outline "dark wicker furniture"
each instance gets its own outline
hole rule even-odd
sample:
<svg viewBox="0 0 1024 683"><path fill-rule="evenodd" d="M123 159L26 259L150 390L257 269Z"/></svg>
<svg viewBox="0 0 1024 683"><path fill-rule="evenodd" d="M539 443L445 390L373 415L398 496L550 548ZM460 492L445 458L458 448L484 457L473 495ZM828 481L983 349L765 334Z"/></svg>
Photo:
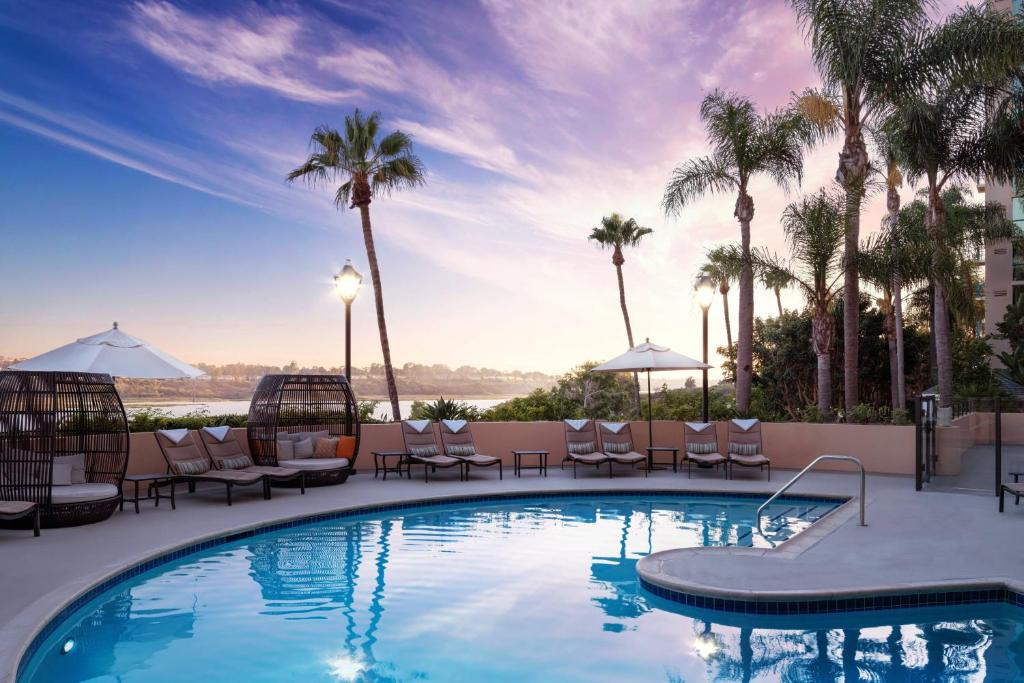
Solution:
<svg viewBox="0 0 1024 683"><path fill-rule="evenodd" d="M489 467L497 464L499 470L499 479L503 479L503 465L501 459L497 457L477 452L470 424L464 420L440 420L438 424L445 455L461 460L466 466L465 473L468 480L470 467Z"/></svg>
<svg viewBox="0 0 1024 683"><path fill-rule="evenodd" d="M0 520L12 522L21 520L31 517L34 536L37 537L40 535L40 511L38 503L23 501L0 501Z"/></svg>
<svg viewBox="0 0 1024 683"><path fill-rule="evenodd" d="M188 430L181 430L185 434L179 441L175 441L167 435L176 430L161 430L153 433L155 438L168 467L168 481L173 485L175 481L187 483L189 492L194 494L197 482L207 482L225 485L227 506L231 506L233 502L233 487L262 484L264 499L271 499L270 483L266 475L254 473L216 470L208 456L201 452L192 431ZM187 472L182 469L184 463L202 463L202 471Z"/></svg>
<svg viewBox="0 0 1024 683"><path fill-rule="evenodd" d="M248 465L240 466L233 466L232 460L239 458L245 459L249 456L244 453L233 429L229 430L228 434L223 440L219 440L205 428L198 430L201 443L218 471L241 472L246 472L264 475L272 483L293 485L297 483L300 488L301 495L305 495L305 485L307 472L300 470L281 467L253 465L250 457Z"/></svg>
<svg viewBox="0 0 1024 683"><path fill-rule="evenodd" d="M4 371L0 373L0 501L21 501L37 503L43 527L71 526L106 520L118 507L128 458L129 440L127 418L110 375L78 372ZM72 471L69 485L53 486L56 458L60 471ZM27 526L28 520L1 523L8 525Z"/></svg>
<svg viewBox="0 0 1024 683"><path fill-rule="evenodd" d="M279 467L277 448L278 433L328 432L330 436L350 436L355 438L355 447L351 458L338 467L305 470L305 486L318 486L344 483L350 474L354 473L359 450L360 430L358 406L347 379L342 375L273 374L264 376L260 381L250 404L247 427L247 435L250 453L257 466Z"/></svg>
<svg viewBox="0 0 1024 683"><path fill-rule="evenodd" d="M436 472L436 468L444 468L459 467L460 481L467 478L468 465L461 459L445 455L438 445L433 428L433 424L426 420L418 421L402 420L401 425L402 434L407 456L406 465L411 478L411 464L424 465L424 481L429 482L429 472ZM423 425L423 430L418 429L418 425Z"/></svg>

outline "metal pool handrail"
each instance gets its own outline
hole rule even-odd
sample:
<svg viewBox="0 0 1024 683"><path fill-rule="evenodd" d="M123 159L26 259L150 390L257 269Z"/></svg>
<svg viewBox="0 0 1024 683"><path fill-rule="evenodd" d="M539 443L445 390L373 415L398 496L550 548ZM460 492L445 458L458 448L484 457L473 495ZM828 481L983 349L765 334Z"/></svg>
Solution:
<svg viewBox="0 0 1024 683"><path fill-rule="evenodd" d="M757 509L757 527L759 534L764 535L761 524L761 512L784 493L822 460L837 460L853 462L859 467L861 476L860 481L860 494L859 498L860 516L860 526L867 526L865 520L865 497L866 475L863 464L857 457L844 455L821 455L816 458L782 487Z"/></svg>

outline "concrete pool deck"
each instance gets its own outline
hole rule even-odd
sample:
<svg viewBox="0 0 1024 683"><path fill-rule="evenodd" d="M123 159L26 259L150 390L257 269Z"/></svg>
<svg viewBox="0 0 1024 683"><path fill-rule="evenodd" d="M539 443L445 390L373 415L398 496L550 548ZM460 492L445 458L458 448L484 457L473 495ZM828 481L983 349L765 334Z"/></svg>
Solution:
<svg viewBox="0 0 1024 683"><path fill-rule="evenodd" d="M311 489L302 497L297 490L275 490L273 501L263 501L258 492L239 492L234 507L225 506L222 490L201 491L193 495L180 493L176 512L165 501L159 509L146 502L138 516L129 506L106 522L82 527L45 530L38 540L28 531L0 531L0 681L13 681L19 656L40 627L67 603L107 577L140 562L191 543L287 519L350 508L448 497L578 490L759 492L767 495L778 489L793 473L779 470L770 483L750 472L733 482L705 473L688 480L684 473L658 472L649 477L624 474L613 479L588 473L576 480L554 467L546 479L531 472L499 481L494 473L475 473L468 483L441 474L426 485L422 479L380 481L364 472L340 486ZM1024 586L1024 545L1016 542L1024 528L1024 507L1008 505L1006 514L997 513L997 498L941 492L915 492L912 478L897 476L869 476L867 484L867 527L858 527L855 506L829 515L820 529L815 528L774 550L700 552L684 550L659 555L658 574L680 586L701 586L710 591L740 590L752 594L818 590L825 593L991 580ZM855 495L859 482L855 474L825 472L808 475L790 491L790 495Z"/></svg>

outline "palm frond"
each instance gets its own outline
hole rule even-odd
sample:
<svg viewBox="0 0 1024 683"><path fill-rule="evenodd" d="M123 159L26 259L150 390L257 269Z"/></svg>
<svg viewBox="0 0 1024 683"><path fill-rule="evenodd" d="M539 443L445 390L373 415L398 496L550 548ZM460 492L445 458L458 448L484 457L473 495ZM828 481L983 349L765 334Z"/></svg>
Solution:
<svg viewBox="0 0 1024 683"><path fill-rule="evenodd" d="M669 215L678 215L685 206L707 194L717 194L737 188L740 181L722 158L715 156L707 156L688 160L675 169L664 194L662 205L664 212Z"/></svg>

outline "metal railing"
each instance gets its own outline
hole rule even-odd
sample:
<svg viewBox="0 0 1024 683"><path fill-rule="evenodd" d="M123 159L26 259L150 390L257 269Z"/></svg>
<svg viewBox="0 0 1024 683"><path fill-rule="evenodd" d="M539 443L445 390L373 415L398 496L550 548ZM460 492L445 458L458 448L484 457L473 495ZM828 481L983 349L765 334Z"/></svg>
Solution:
<svg viewBox="0 0 1024 683"><path fill-rule="evenodd" d="M860 494L859 498L860 512L860 526L867 526L865 520L865 500L866 474L862 462L856 457L844 455L821 455L816 458L782 487L757 509L757 528L759 533L764 536L761 523L761 512L777 499L820 462L824 460L838 460L856 463L860 470Z"/></svg>

